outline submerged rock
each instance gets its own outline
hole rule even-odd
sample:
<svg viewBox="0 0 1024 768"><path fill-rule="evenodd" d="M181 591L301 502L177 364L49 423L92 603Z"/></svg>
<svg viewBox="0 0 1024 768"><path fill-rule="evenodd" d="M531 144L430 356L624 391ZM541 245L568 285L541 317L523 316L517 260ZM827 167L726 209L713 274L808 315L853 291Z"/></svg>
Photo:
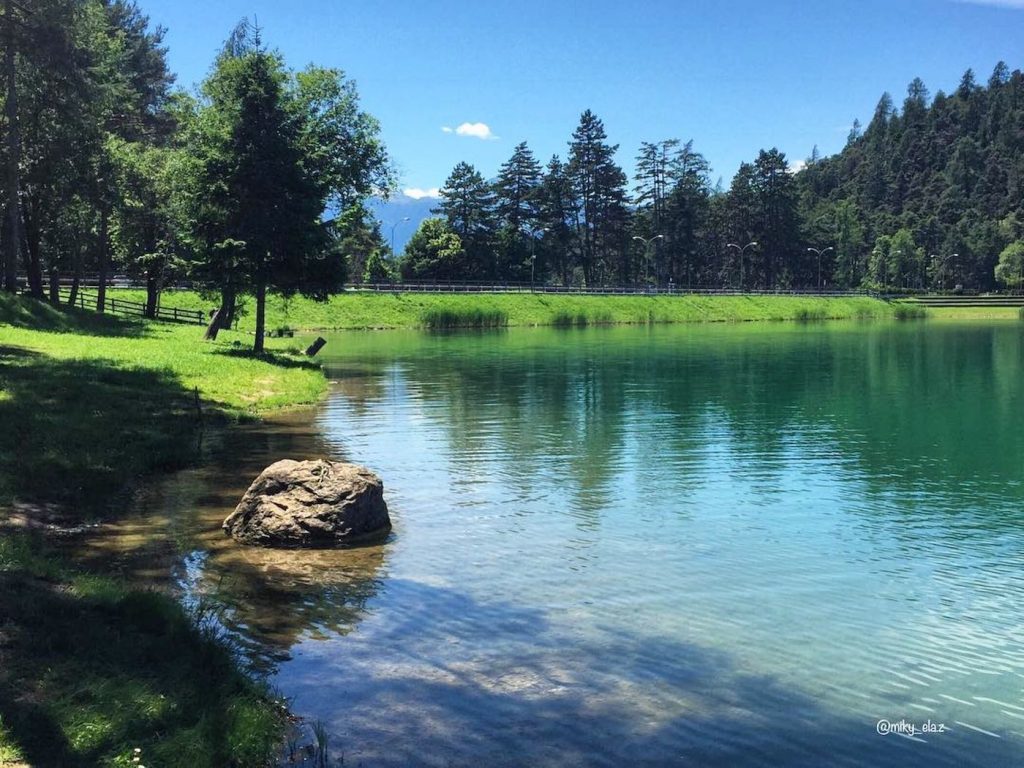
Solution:
<svg viewBox="0 0 1024 768"><path fill-rule="evenodd" d="M392 528L383 493L383 483L373 472L359 465L323 460L300 461L281 460L266 468L251 485L232 514L227 517L222 526L226 533L242 543L268 547L298 547L321 548L342 546L384 537Z"/></svg>

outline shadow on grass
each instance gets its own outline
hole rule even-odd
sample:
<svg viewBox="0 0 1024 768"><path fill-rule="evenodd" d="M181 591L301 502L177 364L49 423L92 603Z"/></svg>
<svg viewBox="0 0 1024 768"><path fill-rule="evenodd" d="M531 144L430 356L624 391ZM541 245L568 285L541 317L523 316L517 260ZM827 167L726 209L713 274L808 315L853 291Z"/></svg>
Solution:
<svg viewBox="0 0 1024 768"><path fill-rule="evenodd" d="M78 518L89 518L109 509L127 483L147 472L182 467L197 458L199 426L192 392L185 390L170 372L119 368L105 360L63 360L17 347L0 346L0 489L0 504L15 499L34 504L58 504Z"/></svg>
<svg viewBox="0 0 1024 768"><path fill-rule="evenodd" d="M198 628L171 598L152 592L132 592L100 577L55 578L53 574L40 574L27 553L40 550L24 536L0 538L0 660L0 714L9 737L28 764L40 768L130 764L133 749L140 746L144 763L166 766L261 766L274 748L278 717L264 690L248 681L234 665L230 654L208 629Z"/></svg>
<svg viewBox="0 0 1024 768"><path fill-rule="evenodd" d="M0 293L0 324L46 332L69 333L79 333L100 336L140 337L149 335L150 325L141 318L129 318L70 307L55 307L47 302L24 297Z"/></svg>
<svg viewBox="0 0 1024 768"><path fill-rule="evenodd" d="M321 368L320 364L312 359L298 357L294 354L271 351L266 351L262 353L256 353L245 347L235 347L231 348L218 349L215 354L236 358L257 360L283 368L294 369L319 370Z"/></svg>

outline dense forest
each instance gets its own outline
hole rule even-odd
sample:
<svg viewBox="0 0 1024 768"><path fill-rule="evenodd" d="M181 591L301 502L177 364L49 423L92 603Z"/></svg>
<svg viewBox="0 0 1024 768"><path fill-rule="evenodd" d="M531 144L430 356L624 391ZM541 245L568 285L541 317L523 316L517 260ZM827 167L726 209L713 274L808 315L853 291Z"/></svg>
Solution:
<svg viewBox="0 0 1024 768"><path fill-rule="evenodd" d="M391 253L366 202L395 188L395 176L375 119L361 110L355 85L338 70L314 66L296 71L262 42L260 29L243 21L227 38L203 82L190 92L176 87L168 65L163 33L129 0L0 0L3 72L2 219L0 238L4 287L55 302L75 302L84 275L99 275L98 307L104 309L104 281L115 272L132 275L148 285L147 312L154 312L162 285L186 278L220 300L221 324L231 323L238 295L253 295L258 317L268 290L322 298L349 282L410 280L509 281L579 285L643 285L667 287L936 289L1018 287L1024 266L1024 75L1000 63L984 85L968 71L954 93L931 95L916 79L899 107L886 94L864 131L856 124L840 154L793 163L776 149L763 150L726 185L713 183L710 165L690 140L645 141L628 164L596 115L585 110L563 156L539 161L524 141L490 180L469 164L459 163L444 184L435 217L423 222L401 255Z"/></svg>
<svg viewBox="0 0 1024 768"><path fill-rule="evenodd" d="M425 221L408 246L401 265L404 278L540 281L568 284L641 284L748 288L824 287L896 290L1019 286L1024 265L1024 90L1024 75L1000 63L984 86L968 70L954 94L937 93L933 100L921 80L913 80L901 108L885 93L865 131L855 122L843 151L825 159L816 151L796 166L776 149L762 150L752 162L743 164L726 190L712 185L709 165L692 143L672 139L642 144L632 167L632 188L599 119L587 110L571 138L566 159L555 156L542 168L525 143L519 145L491 183L465 162L458 165L443 186L437 219Z"/></svg>
<svg viewBox="0 0 1024 768"><path fill-rule="evenodd" d="M301 70L290 69L280 54L264 46L259 28L243 20L228 36L203 82L193 91L176 90L167 64L164 34L129 0L2 0L2 8L4 138L0 182L6 207L1 232L4 288L54 302L75 303L85 274L98 275L97 310L104 311L106 279L116 271L134 276L147 285L146 313L153 316L161 288L170 281L189 278L221 301L211 333L230 324L242 293L254 296L257 327L254 349L262 350L266 292L324 297L342 288L348 276L348 252L380 247L380 235L363 204L373 194L393 187L391 167L374 118L360 110L355 85L338 70L311 65Z"/></svg>

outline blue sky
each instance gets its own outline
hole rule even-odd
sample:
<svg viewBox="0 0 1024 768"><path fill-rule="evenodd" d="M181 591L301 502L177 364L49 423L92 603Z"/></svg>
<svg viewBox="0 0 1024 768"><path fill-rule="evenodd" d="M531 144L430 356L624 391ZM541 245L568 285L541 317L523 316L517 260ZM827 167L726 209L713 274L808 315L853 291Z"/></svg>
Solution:
<svg viewBox="0 0 1024 768"><path fill-rule="evenodd" d="M752 159L760 148L779 146L793 162L807 157L815 143L825 155L840 150L855 116L866 123L882 91L889 90L899 104L912 77L921 76L931 90L954 90L964 70L972 66L983 83L1000 59L1014 69L1024 66L1024 0L866 0L859 2L804 0L719 0L712 2L657 0L642 3L554 0L510 2L393 2L309 0L138 0L153 22L167 26L171 65L183 86L201 80L224 38L241 16L257 17L267 43L283 52L291 67L311 62L340 68L357 81L364 108L381 120L384 138L400 172L403 190L437 189L458 160L467 160L492 177L518 141L526 140L543 162L556 152L562 155L581 112L588 107L604 120L611 142L621 144L618 160L629 171L641 140L692 139L727 185L741 161Z"/></svg>

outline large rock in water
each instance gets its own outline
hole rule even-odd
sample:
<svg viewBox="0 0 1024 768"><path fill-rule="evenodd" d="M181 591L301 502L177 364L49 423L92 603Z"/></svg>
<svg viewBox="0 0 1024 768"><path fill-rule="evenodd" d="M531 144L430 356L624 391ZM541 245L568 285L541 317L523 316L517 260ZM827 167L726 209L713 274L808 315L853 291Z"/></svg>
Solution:
<svg viewBox="0 0 1024 768"><path fill-rule="evenodd" d="M383 495L383 483L372 471L358 465L320 460L305 461L281 460L266 468L251 485L234 511L223 523L223 529L236 540L249 544L270 547L299 547L322 548L348 545L382 537L391 530L391 523Z"/></svg>

